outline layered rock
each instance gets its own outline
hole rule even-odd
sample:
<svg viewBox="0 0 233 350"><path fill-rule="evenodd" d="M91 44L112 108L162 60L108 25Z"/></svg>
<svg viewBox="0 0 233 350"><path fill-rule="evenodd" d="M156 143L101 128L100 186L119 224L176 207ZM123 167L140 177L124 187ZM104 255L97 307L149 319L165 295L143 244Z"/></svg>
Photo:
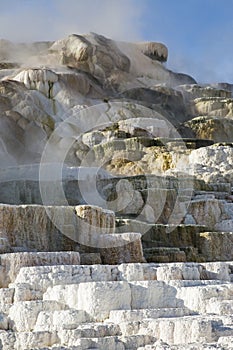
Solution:
<svg viewBox="0 0 233 350"><path fill-rule="evenodd" d="M210 139L217 143L220 142L225 142L229 143L233 141L232 135L233 133L233 121L230 119L223 119L215 117L207 117L201 116L203 117L198 117L194 118L190 121L185 124L188 127L192 130L196 138L206 139Z"/></svg>
<svg viewBox="0 0 233 350"><path fill-rule="evenodd" d="M73 348L81 349L91 347L102 349L138 349L166 345L166 348L191 348L193 343L200 348L207 346L216 346L220 344L230 344L233 330L230 324L231 317L232 289L230 270L233 266L229 263L189 264L133 264L84 266L86 265L67 265L23 267L18 274L13 277L10 285L1 290L0 301L4 298L5 304L1 303L2 316L0 337L3 348L10 349L14 348L25 349L42 347L46 349ZM190 299L190 293L196 297Z"/></svg>
<svg viewBox="0 0 233 350"><path fill-rule="evenodd" d="M232 320L233 243L232 150L232 88L231 84L198 85L192 77L170 71L162 64L167 60L168 51L165 45L153 42L137 43L117 42L91 32L87 35L72 35L59 41L29 44L15 44L0 40L0 111L1 117L0 150L0 208L0 346L4 349L116 349L202 349L213 348L230 349L233 335Z"/></svg>
<svg viewBox="0 0 233 350"><path fill-rule="evenodd" d="M2 152L3 156L8 159L9 165L39 161L39 157L50 134L54 129L55 124L71 116L76 115L84 108L101 103L106 104L106 110L110 109L107 101L112 98L142 101L142 104L152 104L152 110L158 110L160 103L164 104L164 112L161 108L158 112L168 116L169 120L175 121L171 108L177 108L176 116L184 121L188 112L185 107L180 93L172 89L155 87L159 83L167 83L169 87L179 84L184 78L167 70L159 61L165 61L167 57L167 49L164 45L157 43L135 43L137 44L115 42L102 36L93 33L88 35L72 35L67 38L54 43L50 42L22 45L18 45L2 41L0 47L2 60L6 63L14 57L19 67L12 66L12 70L2 66L0 88L1 93L0 108L3 112L4 120L4 129L8 126L8 136L14 138L18 147L12 148L11 144L2 134L2 141L4 145ZM76 137L80 135L79 124L77 121ZM191 82L192 78L186 77L187 81ZM96 124L92 122L91 129ZM126 92L130 87L132 91ZM14 83L16 81L22 84Z"/></svg>
<svg viewBox="0 0 233 350"><path fill-rule="evenodd" d="M140 262L144 261L141 243L141 233L129 233L115 234L115 216L113 212L96 207L86 205L72 207L68 206L47 207L35 205L21 206L14 206L2 205L1 210L1 234L8 244L4 246L6 250L11 252L26 251L37 251L41 252L79 250L82 252L99 253L103 263L113 264L125 262ZM18 258L21 260L21 254ZM32 255L31 261L35 255ZM45 258L47 253L44 253ZM22 255L23 259L24 253Z"/></svg>

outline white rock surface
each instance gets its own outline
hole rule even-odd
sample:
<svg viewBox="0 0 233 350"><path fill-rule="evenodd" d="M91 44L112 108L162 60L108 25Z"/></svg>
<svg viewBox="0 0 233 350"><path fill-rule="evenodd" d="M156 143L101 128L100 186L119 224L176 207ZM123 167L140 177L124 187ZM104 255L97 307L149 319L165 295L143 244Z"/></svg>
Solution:
<svg viewBox="0 0 233 350"><path fill-rule="evenodd" d="M107 318L108 318L110 310L119 309L130 309L131 305L131 292L128 283L124 282L95 282L91 283L82 283L79 285L78 296L78 308L86 311L90 315L97 321L102 321Z"/></svg>
<svg viewBox="0 0 233 350"><path fill-rule="evenodd" d="M34 329L36 322L38 316L41 311L47 311L62 310L63 306L55 301L43 301L31 301L17 302L13 304L9 311L9 316L11 327L14 330L20 332L31 331Z"/></svg>
<svg viewBox="0 0 233 350"><path fill-rule="evenodd" d="M80 350L84 349L119 350L153 349L162 350L232 349L233 335L233 252L233 181L232 114L233 110L232 85L219 83L215 87L197 85L192 77L169 71L163 64L167 59L168 51L165 45L153 42L139 43L117 42L91 32L87 35L71 35L59 41L28 44L14 44L0 39L0 197L0 235L0 350ZM42 153L46 170L46 192L48 203L42 193L43 173L39 168ZM80 261L92 262L92 258L102 264L80 265ZM68 199L64 203L64 192ZM186 263L177 261L198 261ZM58 175L63 171L63 179Z"/></svg>
<svg viewBox="0 0 233 350"><path fill-rule="evenodd" d="M217 263L135 264L123 264L118 266L104 265L89 266L81 265L70 265L22 267L16 279L17 283L11 285L11 289L2 289L1 297L8 302L10 306L7 314L2 314L0 338L4 349L26 349L35 348L39 346L48 349L64 348L66 349L96 347L102 349L136 349L140 347L152 346L157 339L168 344L168 349L185 347L191 349L191 343L197 343L201 349L206 343L215 345L230 342L233 332L232 319L231 315L233 295L230 273L231 263ZM21 287L26 291L41 290L40 299L27 301L19 301L13 291ZM156 271L158 280L151 280L152 271ZM23 275L31 285L23 284ZM41 276L47 279L49 283L42 282ZM4 303L0 303L1 309ZM27 269L29 274L25 275Z"/></svg>
<svg viewBox="0 0 233 350"><path fill-rule="evenodd" d="M192 168L193 174L197 177L203 179L208 182L228 182L233 183L232 175L233 155L233 148L228 146L220 146L213 145L215 146L211 146L202 148L192 151L189 157L189 161Z"/></svg>

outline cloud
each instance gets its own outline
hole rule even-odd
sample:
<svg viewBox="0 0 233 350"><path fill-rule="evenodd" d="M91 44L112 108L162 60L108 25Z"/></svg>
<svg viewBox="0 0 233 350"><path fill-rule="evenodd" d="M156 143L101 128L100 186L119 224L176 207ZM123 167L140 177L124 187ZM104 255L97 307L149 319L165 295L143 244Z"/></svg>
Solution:
<svg viewBox="0 0 233 350"><path fill-rule="evenodd" d="M120 40L137 40L141 39L141 20L144 6L142 0L87 0L83 1L77 0L24 0L20 1L20 7L18 0L8 0L7 2L0 0L1 11L0 16L0 37L9 40L19 42L24 42L61 39L71 33L86 33L93 31Z"/></svg>

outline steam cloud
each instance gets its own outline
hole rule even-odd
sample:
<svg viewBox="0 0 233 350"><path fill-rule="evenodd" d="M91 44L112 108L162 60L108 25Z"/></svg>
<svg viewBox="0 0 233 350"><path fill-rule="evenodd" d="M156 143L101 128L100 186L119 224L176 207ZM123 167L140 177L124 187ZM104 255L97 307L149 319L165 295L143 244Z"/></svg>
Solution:
<svg viewBox="0 0 233 350"><path fill-rule="evenodd" d="M87 0L83 1L77 0L25 0L21 1L9 0L7 2L0 0L1 11L0 16L0 37L16 42L25 42L60 39L72 33L87 33L91 31L108 36L114 39L123 40L139 40L141 37L140 20L143 10L143 2L139 0Z"/></svg>
<svg viewBox="0 0 233 350"><path fill-rule="evenodd" d="M226 8L219 2L208 0L182 0L176 1L168 0L50 0L0 0L0 38L6 39L16 42L25 42L55 40L63 38L72 33L84 34L92 31L117 40L132 41L148 40L164 42L169 48L168 68L192 75L198 82L231 82L233 71L232 61L233 51L231 40L233 25L231 18L231 7L230 0L226 0Z"/></svg>

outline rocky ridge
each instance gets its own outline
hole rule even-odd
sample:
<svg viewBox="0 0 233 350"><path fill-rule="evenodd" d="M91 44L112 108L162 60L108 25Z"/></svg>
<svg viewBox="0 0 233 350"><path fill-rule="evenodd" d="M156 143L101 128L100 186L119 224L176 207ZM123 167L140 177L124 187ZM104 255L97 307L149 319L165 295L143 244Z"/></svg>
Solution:
<svg viewBox="0 0 233 350"><path fill-rule="evenodd" d="M1 254L0 277L0 349L107 349L231 349L233 341L232 317L233 245L232 105L232 86L227 84L199 85L192 77L168 70L165 65L168 55L167 47L160 43L132 43L116 42L95 33L85 35L72 35L59 41L28 44L14 44L4 40L0 40L0 112L1 116L0 147L0 248Z"/></svg>

